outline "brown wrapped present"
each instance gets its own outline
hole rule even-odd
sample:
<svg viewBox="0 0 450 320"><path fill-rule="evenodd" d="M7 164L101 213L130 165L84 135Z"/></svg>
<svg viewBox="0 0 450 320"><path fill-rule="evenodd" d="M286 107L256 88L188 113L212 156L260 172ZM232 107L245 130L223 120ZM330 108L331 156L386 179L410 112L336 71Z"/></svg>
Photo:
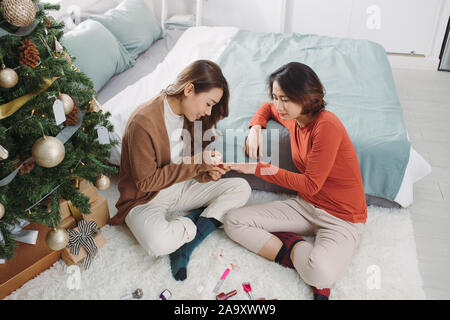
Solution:
<svg viewBox="0 0 450 320"><path fill-rule="evenodd" d="M92 203L91 204L91 213L89 214L84 214L82 215L84 220L89 221L90 221L94 220L97 224L98 228L100 228L104 226L108 221L110 217L109 214L109 209L107 199L102 196L99 195L97 199L97 200Z"/></svg>
<svg viewBox="0 0 450 320"><path fill-rule="evenodd" d="M14 250L14 257L6 262L5 264L0 264L0 299L5 297L39 274L47 269L55 263L60 258L62 250L54 251L49 248L46 243L46 237L47 233L50 229L44 225L36 223L31 223L23 229L38 230L39 232L38 237L35 245L17 242L18 246Z"/></svg>
<svg viewBox="0 0 450 320"><path fill-rule="evenodd" d="M109 218L109 209L108 204L106 199L98 194L96 187L89 182L84 183L85 179L80 182L80 191L86 196L90 199L91 210L91 214L83 214L78 208L73 205L71 201L66 200L62 199L60 202L60 207L61 223L57 226L60 227L66 228L62 222L69 223L70 227L68 228L72 228L76 226L76 222L83 219L87 221L95 220L99 228L103 227L107 222ZM75 226L72 222L68 222L67 218L73 218L75 221Z"/></svg>
<svg viewBox="0 0 450 320"><path fill-rule="evenodd" d="M61 221L68 217L73 216L76 220L80 220L82 219L81 212L69 201L61 198L60 203L60 211ZM80 190L85 196L89 198L89 203L91 203L97 200L98 196L97 189L92 185L88 186L90 187L84 187L83 191ZM84 181L86 180L81 180Z"/></svg>
<svg viewBox="0 0 450 320"><path fill-rule="evenodd" d="M80 250L78 254L77 255L73 254L72 253L70 248L64 248L62 252L62 258L64 261L68 266L79 263L80 262L86 257L88 253L87 252L83 246L80 246ZM98 233L94 236L93 240L97 248L101 248L106 242L106 240L102 234ZM78 233L80 229L77 227L73 230L76 230Z"/></svg>
<svg viewBox="0 0 450 320"><path fill-rule="evenodd" d="M85 193L83 191L92 187L96 188L95 187L95 186L89 181L85 179L81 179L79 183L78 190L79 188L80 192L81 192Z"/></svg>
<svg viewBox="0 0 450 320"><path fill-rule="evenodd" d="M57 226L58 228L71 229L76 227L77 225L77 223L74 217L70 216L71 217L67 217L60 222Z"/></svg>
<svg viewBox="0 0 450 320"><path fill-rule="evenodd" d="M60 213L61 221L62 221L67 218L72 216L72 214L68 206L68 201L64 199L60 199Z"/></svg>
<svg viewBox="0 0 450 320"><path fill-rule="evenodd" d="M98 197L99 196L97 192L97 188L94 186L92 185L82 190L80 188L80 192L84 195L89 198L89 203L91 203L95 201Z"/></svg>

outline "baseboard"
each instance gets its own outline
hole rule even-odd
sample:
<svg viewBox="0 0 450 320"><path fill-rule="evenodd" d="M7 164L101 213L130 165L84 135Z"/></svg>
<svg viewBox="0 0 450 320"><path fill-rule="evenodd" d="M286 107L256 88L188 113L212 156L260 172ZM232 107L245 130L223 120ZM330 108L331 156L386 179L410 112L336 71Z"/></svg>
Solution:
<svg viewBox="0 0 450 320"><path fill-rule="evenodd" d="M392 68L414 69L431 70L437 71L439 64L439 59L435 58L431 58L420 56L397 55L395 54L387 54L387 56Z"/></svg>

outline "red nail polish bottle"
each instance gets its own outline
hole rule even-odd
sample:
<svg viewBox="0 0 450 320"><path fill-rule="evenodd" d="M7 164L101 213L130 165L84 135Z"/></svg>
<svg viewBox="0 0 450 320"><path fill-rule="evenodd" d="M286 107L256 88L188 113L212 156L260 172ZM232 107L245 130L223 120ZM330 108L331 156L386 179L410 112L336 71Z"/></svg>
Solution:
<svg viewBox="0 0 450 320"><path fill-rule="evenodd" d="M221 293L216 296L216 300L226 300L233 296L237 294L237 290L234 290L226 294L222 292L223 293Z"/></svg>

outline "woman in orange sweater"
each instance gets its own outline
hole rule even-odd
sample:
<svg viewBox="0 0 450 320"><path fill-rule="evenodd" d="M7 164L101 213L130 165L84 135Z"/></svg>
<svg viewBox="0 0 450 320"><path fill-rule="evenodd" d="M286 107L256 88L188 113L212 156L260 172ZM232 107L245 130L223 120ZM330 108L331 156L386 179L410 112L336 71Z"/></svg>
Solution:
<svg viewBox="0 0 450 320"><path fill-rule="evenodd" d="M318 77L311 68L301 63L291 62L275 71L269 78L270 96L274 102L262 104L250 123L250 132L246 142L246 151L251 159L262 155L263 147L261 129L266 127L267 120L273 119L285 126L290 132L292 159L300 173L290 172L263 162L231 164L231 169L248 174L253 174L265 180L299 192L298 196L291 199L249 206L229 211L225 218L224 227L228 236L248 249L268 259L296 269L304 281L312 287L315 299L328 299L332 285L344 271L360 241L367 215L367 210L361 173L355 149L343 125L335 114L325 109L324 90ZM316 237L314 244L307 242L300 236L312 236Z"/></svg>

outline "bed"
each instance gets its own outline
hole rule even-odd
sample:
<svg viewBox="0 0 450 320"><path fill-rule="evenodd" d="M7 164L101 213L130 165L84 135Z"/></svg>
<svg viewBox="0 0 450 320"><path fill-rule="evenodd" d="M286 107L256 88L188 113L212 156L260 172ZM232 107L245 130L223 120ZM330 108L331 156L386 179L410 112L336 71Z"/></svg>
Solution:
<svg viewBox="0 0 450 320"><path fill-rule="evenodd" d="M211 145L223 152L225 161L240 161L244 160L243 147L250 119L261 103L268 100L266 84L267 75L281 65L290 61L299 61L312 67L322 81L326 90L327 108L337 114L349 133L358 155L368 204L386 207L408 207L413 201L413 184L431 172L431 167L412 147L404 124L402 110L396 93L391 70L383 47L371 41L327 37L314 35L263 33L250 32L232 27L194 27L184 31L168 31L163 39L156 41L149 49L139 56L135 66L111 78L98 94L104 110L112 113L110 120L114 126L112 138L120 141L130 114L140 104L150 99L171 83L185 66L197 59L207 59L217 62L221 67L229 83L231 95L229 117L219 122L218 131L222 136ZM298 172L291 159L289 135L286 128L270 120L265 131L268 154L268 159L263 159L291 171ZM225 177L240 176L248 180L253 189L275 192L296 193L252 176L230 171ZM111 150L110 162L120 166L120 143Z"/></svg>

